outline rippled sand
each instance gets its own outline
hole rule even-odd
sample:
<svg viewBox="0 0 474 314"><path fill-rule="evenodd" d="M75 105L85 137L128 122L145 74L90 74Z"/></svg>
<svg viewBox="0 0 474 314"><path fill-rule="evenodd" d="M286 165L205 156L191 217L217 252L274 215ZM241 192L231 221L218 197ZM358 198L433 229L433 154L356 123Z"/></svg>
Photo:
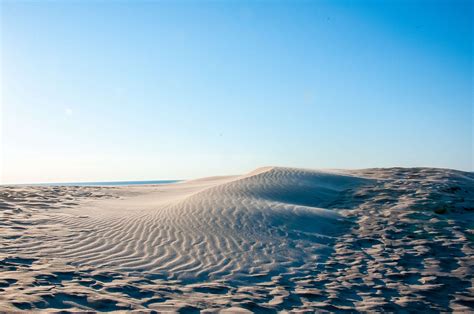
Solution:
<svg viewBox="0 0 474 314"><path fill-rule="evenodd" d="M0 187L0 310L29 310L54 309L107 311L134 310L229 312L324 311L352 310L367 311L468 311L473 309L474 174L446 169L414 168L371 169L347 171L323 171L269 167L259 169L247 175L209 178L168 185L113 187L64 187L16 186Z"/></svg>

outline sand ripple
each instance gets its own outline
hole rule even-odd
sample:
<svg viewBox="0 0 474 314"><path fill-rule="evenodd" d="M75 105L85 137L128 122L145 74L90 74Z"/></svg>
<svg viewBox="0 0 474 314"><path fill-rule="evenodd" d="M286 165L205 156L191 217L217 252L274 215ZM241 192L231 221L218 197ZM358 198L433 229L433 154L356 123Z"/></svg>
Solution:
<svg viewBox="0 0 474 314"><path fill-rule="evenodd" d="M396 310L428 307L434 310L467 309L473 306L472 279L474 177L472 173L427 168L405 169L401 168L327 172L286 168L263 168L243 176L210 178L163 186L121 187L3 187L0 196L0 310L60 308L107 310L154 308L159 309L219 309L232 307L231 311L272 311L297 308L313 310Z"/></svg>

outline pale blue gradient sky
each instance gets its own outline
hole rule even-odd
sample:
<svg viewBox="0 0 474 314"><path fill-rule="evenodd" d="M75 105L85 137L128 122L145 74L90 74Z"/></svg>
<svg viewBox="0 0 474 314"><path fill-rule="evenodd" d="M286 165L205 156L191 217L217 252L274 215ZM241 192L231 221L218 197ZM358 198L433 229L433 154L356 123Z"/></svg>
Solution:
<svg viewBox="0 0 474 314"><path fill-rule="evenodd" d="M169 179L247 172L259 166L274 165L316 168L348 168L406 166L429 166L473 170L472 53L472 26L473 10L471 1L176 1L1 1L2 183Z"/></svg>

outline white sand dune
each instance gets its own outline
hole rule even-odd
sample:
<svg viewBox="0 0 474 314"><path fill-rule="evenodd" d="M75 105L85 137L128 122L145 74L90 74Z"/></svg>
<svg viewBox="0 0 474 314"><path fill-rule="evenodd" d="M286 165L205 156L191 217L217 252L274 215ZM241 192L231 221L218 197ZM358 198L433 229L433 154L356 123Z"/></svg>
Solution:
<svg viewBox="0 0 474 314"><path fill-rule="evenodd" d="M342 232L344 226L337 212L320 207L337 199L340 191L363 184L366 180L344 175L285 169L266 168L241 177L212 178L167 186L144 189L136 188L137 192L127 197L105 202L101 200L88 203L83 207L76 207L71 211L63 210L56 216L51 217L52 226L62 225L64 229L58 235L49 232L45 235L16 244L15 250L24 249L25 253L40 257L58 257L66 259L77 265L89 265L112 268L121 271L139 271L160 274L170 279L202 280L224 278L237 279L241 276L280 273L283 265L288 268L318 262L318 251L328 242L327 237Z"/></svg>
<svg viewBox="0 0 474 314"><path fill-rule="evenodd" d="M1 192L0 257L0 309L12 310L53 308L109 310L154 308L164 310L221 309L263 311L277 311L298 308L334 311L338 309L387 310L428 306L434 310L465 309L472 306L472 245L473 174L450 170L421 168L411 169L396 168L349 171L323 171L268 167L240 176L215 177L168 185L113 187L3 187ZM442 303L426 296L426 292L444 295ZM450 261L443 252L444 247L454 255ZM448 266L437 260L440 253ZM420 295L411 299L414 292Z"/></svg>

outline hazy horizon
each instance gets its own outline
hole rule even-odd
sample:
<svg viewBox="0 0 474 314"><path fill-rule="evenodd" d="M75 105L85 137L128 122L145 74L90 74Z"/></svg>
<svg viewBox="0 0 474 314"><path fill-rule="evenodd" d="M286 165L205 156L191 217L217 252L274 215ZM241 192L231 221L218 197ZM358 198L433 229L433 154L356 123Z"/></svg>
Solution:
<svg viewBox="0 0 474 314"><path fill-rule="evenodd" d="M284 166L310 168L434 167L473 171L472 48L472 1L315 1L220 2L216 1L113 1L49 2L0 0L1 20L1 107L0 184L11 183L123 181L188 179L208 176L245 173L261 166Z"/></svg>

